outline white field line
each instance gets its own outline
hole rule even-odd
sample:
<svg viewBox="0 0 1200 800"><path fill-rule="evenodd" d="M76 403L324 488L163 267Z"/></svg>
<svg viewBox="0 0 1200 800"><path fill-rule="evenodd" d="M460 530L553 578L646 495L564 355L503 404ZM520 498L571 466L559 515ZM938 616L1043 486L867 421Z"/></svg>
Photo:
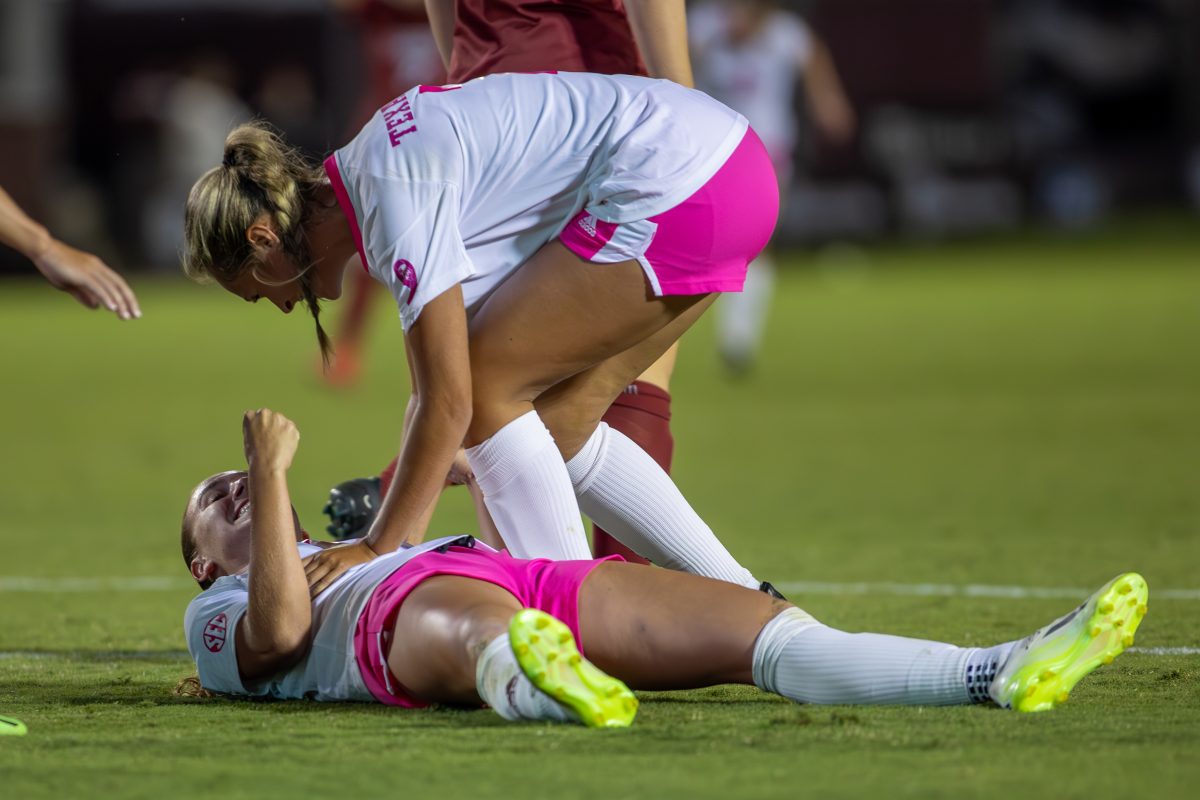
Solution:
<svg viewBox="0 0 1200 800"><path fill-rule="evenodd" d="M919 596L1013 599L1084 599L1095 589L1004 585L873 582L847 582L786 581L774 583L784 594ZM194 587L194 583L182 577L145 576L137 577L64 577L54 578L15 576L0 576L0 592L60 593L65 592L136 591L172 591ZM1151 587L1151 600L1200 600L1200 589L1158 589Z"/></svg>
<svg viewBox="0 0 1200 800"><path fill-rule="evenodd" d="M0 576L0 592L60 593L71 592L128 591L172 591L196 585L182 578L149 576L133 577L104 577L100 578L70 577L49 578L16 576Z"/></svg>

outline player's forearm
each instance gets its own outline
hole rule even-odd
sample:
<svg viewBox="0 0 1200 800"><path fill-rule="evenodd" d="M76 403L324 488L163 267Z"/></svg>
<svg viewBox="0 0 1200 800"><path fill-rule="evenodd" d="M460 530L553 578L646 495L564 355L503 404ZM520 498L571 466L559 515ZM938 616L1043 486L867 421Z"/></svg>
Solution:
<svg viewBox="0 0 1200 800"><path fill-rule="evenodd" d="M455 455L465 436L470 419L470 398L439 397L435 394L432 398L421 395L405 436L392 484L366 542L376 553L391 552L403 544L418 541L422 537L434 504L441 492Z"/></svg>
<svg viewBox="0 0 1200 800"><path fill-rule="evenodd" d="M257 654L284 657L298 654L307 646L311 625L311 600L305 575L296 544L294 521L286 480L286 471L279 469L256 468L252 465L249 471L249 485L252 514L249 580L249 603L246 619L246 642Z"/></svg>
<svg viewBox="0 0 1200 800"><path fill-rule="evenodd" d="M29 217L4 190L0 187L0 242L18 251L31 260L38 258L54 241L47 229Z"/></svg>
<svg viewBox="0 0 1200 800"><path fill-rule="evenodd" d="M430 502L425 511L415 522L413 531L406 540L410 545L422 542L427 534L432 517L435 512L441 493L440 491L436 497ZM409 433L412 429L413 417L418 406L419 394L414 390L406 407L401 445L402 452Z"/></svg>
<svg viewBox="0 0 1200 800"><path fill-rule="evenodd" d="M449 71L453 49L453 35L456 22L455 0L425 0L425 6L434 39L445 68Z"/></svg>
<svg viewBox="0 0 1200 800"><path fill-rule="evenodd" d="M651 76L671 80L688 87L694 86L691 64L688 49L686 14L684 0L626 0L625 6L630 26L642 57Z"/></svg>

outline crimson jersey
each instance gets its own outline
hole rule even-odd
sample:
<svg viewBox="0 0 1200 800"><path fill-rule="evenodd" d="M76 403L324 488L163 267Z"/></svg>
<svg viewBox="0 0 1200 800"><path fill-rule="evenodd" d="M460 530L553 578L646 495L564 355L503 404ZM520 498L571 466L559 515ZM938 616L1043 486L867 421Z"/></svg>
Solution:
<svg viewBox="0 0 1200 800"><path fill-rule="evenodd" d="M449 82L460 83L485 75L504 72L531 72L553 70L607 74L647 75L627 19L622 0L458 0Z"/></svg>

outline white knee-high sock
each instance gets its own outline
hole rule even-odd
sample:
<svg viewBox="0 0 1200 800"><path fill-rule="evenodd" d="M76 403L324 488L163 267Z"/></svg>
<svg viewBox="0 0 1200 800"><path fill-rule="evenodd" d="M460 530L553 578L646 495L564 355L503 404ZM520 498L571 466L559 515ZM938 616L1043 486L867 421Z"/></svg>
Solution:
<svg viewBox="0 0 1200 800"><path fill-rule="evenodd" d="M530 411L505 426L484 442L466 451L476 480L484 495L486 505L510 553L517 558L547 558L557 560L575 560L591 558L579 508L566 467L551 435L535 411Z"/></svg>
<svg viewBox="0 0 1200 800"><path fill-rule="evenodd" d="M722 580L755 589L760 583L735 560L686 501L671 479L653 459L627 437L602 422L583 448L568 462L567 466L581 509L595 522L628 547L657 565Z"/></svg>
<svg viewBox="0 0 1200 800"><path fill-rule="evenodd" d="M578 721L577 717L568 709L537 689L521 669L513 653L508 635L503 633L490 642L478 659L476 672L477 690L481 699L506 720L527 719L531 720Z"/></svg>
<svg viewBox="0 0 1200 800"><path fill-rule="evenodd" d="M949 644L870 633L848 633L825 626L800 609L790 608L773 618L760 633L753 652L753 675L756 686L800 702L823 704L880 704L935 705L963 704L987 700L986 685L978 691L976 674L996 673L994 666L1003 662L1014 643L986 649L957 647Z"/></svg>

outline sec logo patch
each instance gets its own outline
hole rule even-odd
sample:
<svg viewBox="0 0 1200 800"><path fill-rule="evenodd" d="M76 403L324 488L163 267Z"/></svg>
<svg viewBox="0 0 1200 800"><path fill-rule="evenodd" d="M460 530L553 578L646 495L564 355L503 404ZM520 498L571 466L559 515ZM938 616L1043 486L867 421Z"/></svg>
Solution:
<svg viewBox="0 0 1200 800"><path fill-rule="evenodd" d="M203 636L204 644L209 651L215 653L220 652L223 648L226 640L227 632L227 618L224 613L220 613L209 620L204 629Z"/></svg>

